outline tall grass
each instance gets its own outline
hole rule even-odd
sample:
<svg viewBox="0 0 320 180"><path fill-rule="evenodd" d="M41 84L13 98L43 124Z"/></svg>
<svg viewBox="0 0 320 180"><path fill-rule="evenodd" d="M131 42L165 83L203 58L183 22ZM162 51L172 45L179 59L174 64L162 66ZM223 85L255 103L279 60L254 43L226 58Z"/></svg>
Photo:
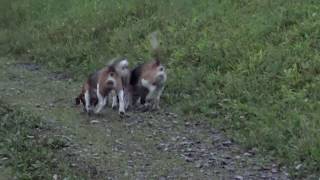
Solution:
<svg viewBox="0 0 320 180"><path fill-rule="evenodd" d="M284 162L292 166L302 163L305 170L302 175L320 171L320 67L320 3L316 0L282 0L274 1L246 0L242 1L230 0L208 0L198 1L194 0L160 1L134 0L46 0L30 0L26 1L12 0L1 0L0 46L3 53L14 55L45 64L54 69L67 71L80 78L105 64L106 60L118 55L127 56L133 65L147 60L150 56L150 45L146 35L156 30L160 32L161 46L166 57L165 62L169 72L169 80L164 96L165 102L187 114L200 114L205 116L216 125L227 130L239 142L248 148L256 147L279 158Z"/></svg>

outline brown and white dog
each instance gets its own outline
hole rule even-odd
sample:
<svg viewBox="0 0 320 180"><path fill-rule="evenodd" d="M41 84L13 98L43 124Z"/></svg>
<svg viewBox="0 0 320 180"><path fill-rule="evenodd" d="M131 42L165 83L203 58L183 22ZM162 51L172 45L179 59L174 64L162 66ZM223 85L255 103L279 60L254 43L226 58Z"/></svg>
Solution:
<svg viewBox="0 0 320 180"><path fill-rule="evenodd" d="M119 112L122 116L125 112L124 101L124 93L122 83L121 76L117 73L115 65L110 65L90 75L89 77L83 86L82 91L76 99L76 104L80 104L81 101L84 106L85 111L90 114L93 110L94 106L96 108L94 112L99 113L106 104L108 96L111 91L115 91L119 98Z"/></svg>
<svg viewBox="0 0 320 180"><path fill-rule="evenodd" d="M160 100L161 93L162 94L167 77L164 66L162 65L158 59L156 59L151 61L144 64L140 65L132 70L131 75L130 83L131 87L131 91L132 101L133 105L136 104L139 99L140 99L140 103L143 104L148 103L145 105L149 106L150 105L152 109L158 109L160 108L159 104Z"/></svg>
<svg viewBox="0 0 320 180"><path fill-rule="evenodd" d="M127 110L129 106L130 102L129 91L129 89L130 73L128 60L124 58L123 59L119 59L113 59L109 64L110 66L114 66L117 73L119 75L121 79L124 92L124 97L125 109ZM113 91L112 96L112 108L116 108L118 105L119 98L115 92L116 91Z"/></svg>
<svg viewBox="0 0 320 180"><path fill-rule="evenodd" d="M97 81L98 77L97 79L98 73L96 72L91 74L90 74L86 82L83 84L81 92L75 99L76 103L76 105L79 105L81 103L83 104L83 108L85 112L91 113L91 108L96 106L98 102L96 89ZM87 102L86 100L87 98Z"/></svg>
<svg viewBox="0 0 320 180"><path fill-rule="evenodd" d="M151 34L150 41L153 49L154 55L154 59L151 61L138 66L131 71L130 83L132 102L134 106L140 98L141 105L147 103L147 108L150 104L152 109L158 109L160 108L159 104L161 95L163 91L165 83L167 79L167 74L164 67L160 61L160 54L159 43L157 39L157 31Z"/></svg>

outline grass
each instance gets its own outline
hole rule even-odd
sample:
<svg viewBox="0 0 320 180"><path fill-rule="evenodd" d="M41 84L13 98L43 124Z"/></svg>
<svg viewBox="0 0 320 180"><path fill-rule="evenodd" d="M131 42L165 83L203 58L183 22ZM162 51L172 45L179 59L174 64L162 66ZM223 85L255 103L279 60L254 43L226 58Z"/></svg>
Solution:
<svg viewBox="0 0 320 180"><path fill-rule="evenodd" d="M0 117L1 123L0 130L0 141L1 147L0 149L2 158L7 158L4 164L4 167L10 168L10 172L6 174L14 174L14 178L19 179L52 179L55 174L58 174L58 177L69 179L78 179L76 174L72 173L67 163L63 161L59 161L56 156L56 153L65 143L62 138L50 137L44 139L40 136L45 134L45 132L50 130L48 126L41 120L39 118L32 115L28 112L17 108L19 107L10 107L1 101L0 106Z"/></svg>
<svg viewBox="0 0 320 180"><path fill-rule="evenodd" d="M257 147L262 151L278 158L285 164L294 167L298 164L303 163L303 171L291 172L299 177L320 171L320 110L320 75L320 13L320 3L316 0L299 1L295 0L262 1L256 0L237 1L231 0L205 0L200 2L195 0L154 2L143 0L110 0L106 1L92 0L50 0L46 1L36 0L25 1L11 0L2 0L0 4L1 9L0 24L0 53L44 64L55 70L66 71L80 80L94 70L106 64L107 60L118 55L127 56L133 66L150 58L150 46L147 36L154 31L159 31L162 49L169 75L168 84L163 98L165 102L186 115L196 114L204 116L216 126L224 129L236 140L248 148Z"/></svg>

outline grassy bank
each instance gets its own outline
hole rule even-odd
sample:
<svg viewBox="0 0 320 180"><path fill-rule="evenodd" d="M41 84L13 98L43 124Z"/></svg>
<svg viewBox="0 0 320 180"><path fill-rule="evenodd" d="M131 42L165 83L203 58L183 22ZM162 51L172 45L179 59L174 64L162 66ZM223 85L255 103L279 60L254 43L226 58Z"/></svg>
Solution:
<svg viewBox="0 0 320 180"><path fill-rule="evenodd" d="M58 158L57 151L64 146L65 142L62 138L58 138L50 135L51 128L43 121L37 117L30 114L30 113L16 107L9 107L6 103L2 102L0 104L0 145L1 143L0 153L1 160L3 161L2 166L11 170L6 174L15 175L10 178L23 179L52 179L55 175L57 178L78 179L76 175L81 175L83 178L83 174L72 172L68 163Z"/></svg>
<svg viewBox="0 0 320 180"><path fill-rule="evenodd" d="M301 176L320 171L320 110L320 52L320 3L316 0L299 1L295 0L262 1L258 0L243 1L227 0L198 1L194 0L164 1L154 2L142 0L110 0L106 1L92 0L31 0L27 1L11 0L2 0L0 4L0 53L45 64L55 70L63 70L80 79L92 71L104 65L106 60L118 55L127 56L134 65L150 58L150 46L146 35L156 30L160 32L160 38L169 75L168 85L165 91L164 101L187 115L198 114L205 116L216 125L226 130L237 141L248 147L258 147L260 150L279 158L282 162L294 167L302 163L302 169L297 172Z"/></svg>

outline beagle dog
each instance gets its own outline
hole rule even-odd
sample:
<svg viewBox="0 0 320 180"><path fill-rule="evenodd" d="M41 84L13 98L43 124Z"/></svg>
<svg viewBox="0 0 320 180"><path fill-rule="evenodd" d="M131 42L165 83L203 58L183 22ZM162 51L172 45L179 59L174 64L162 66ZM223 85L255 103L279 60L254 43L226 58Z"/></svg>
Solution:
<svg viewBox="0 0 320 180"><path fill-rule="evenodd" d="M130 102L129 91L129 89L130 73L128 60L126 59L114 59L108 64L111 66L115 67L115 69L117 73L120 77L121 79L124 92L124 97L125 109L127 110L129 106ZM112 109L117 108L118 104L119 98L115 92L114 90L112 93Z"/></svg>
<svg viewBox="0 0 320 180"><path fill-rule="evenodd" d="M117 73L115 65L110 65L90 75L87 80L84 84L81 92L76 99L76 104L80 104L82 102L85 111L89 114L91 114L94 108L94 113L99 113L106 104L108 96L111 91L115 91L119 98L119 114L122 115L125 113L124 100L124 94L121 76Z"/></svg>
<svg viewBox="0 0 320 180"><path fill-rule="evenodd" d="M151 61L138 66L132 70L131 75L130 81L132 101L133 105L136 104L139 99L141 104L146 104L147 106L151 106L152 109L158 109L160 108L159 104L160 100L160 97L163 91L165 83L167 79L167 75L164 66L160 63L161 62L157 59Z"/></svg>

